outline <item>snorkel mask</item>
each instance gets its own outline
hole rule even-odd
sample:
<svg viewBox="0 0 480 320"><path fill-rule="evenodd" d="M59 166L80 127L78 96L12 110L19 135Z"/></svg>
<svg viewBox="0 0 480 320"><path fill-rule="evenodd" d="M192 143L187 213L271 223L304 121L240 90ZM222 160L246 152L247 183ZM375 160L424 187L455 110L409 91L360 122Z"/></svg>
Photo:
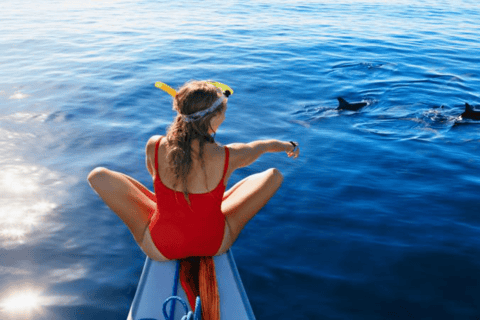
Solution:
<svg viewBox="0 0 480 320"><path fill-rule="evenodd" d="M222 96L217 99L212 105L212 106L208 108L189 115L182 115L184 122L191 122L196 121L200 119L206 115L216 110L219 105L232 94L233 94L233 90L228 86L224 84L218 82L208 81L208 83L212 84L216 87L222 92ZM166 92L173 97L177 96L176 95L176 91L172 88L164 83L160 82L156 82L154 86Z"/></svg>

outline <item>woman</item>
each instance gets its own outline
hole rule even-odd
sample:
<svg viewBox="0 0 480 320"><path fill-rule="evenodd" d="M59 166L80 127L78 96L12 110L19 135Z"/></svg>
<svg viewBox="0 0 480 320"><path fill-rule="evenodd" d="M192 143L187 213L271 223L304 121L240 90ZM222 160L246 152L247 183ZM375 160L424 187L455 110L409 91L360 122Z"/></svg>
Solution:
<svg viewBox="0 0 480 320"><path fill-rule="evenodd" d="M146 144L146 165L154 181L155 195L135 180L123 174L103 168L96 168L88 175L88 181L103 200L125 223L140 247L151 259L159 261L183 258L190 256L210 256L225 253L232 245L248 221L263 207L279 188L283 180L282 174L274 168L247 177L225 192L225 188L231 175L236 169L248 166L266 152L287 152L289 157L298 157L299 149L296 143L273 140L231 144L224 147L217 144L211 135L215 133L224 120L227 107L227 99L221 90L208 81L192 81L184 85L175 96L172 108L179 113L169 129L166 136L152 136Z"/></svg>
<svg viewBox="0 0 480 320"><path fill-rule="evenodd" d="M285 151L291 157L298 157L299 149L296 143L272 140L251 142L247 144L237 143L223 147L217 144L212 136L225 119L228 91L224 93L211 82L203 81L193 81L184 85L175 96L172 108L179 113L165 136L152 136L146 144L146 166L153 178L155 194L135 180L125 175L102 168L96 168L87 176L90 184L105 202L127 225L137 243L147 256L156 261L182 259L180 278L193 310L196 297L200 295L202 300L202 319L220 319L219 300L212 256L224 253L230 248L246 224L268 201L280 187L283 177L277 169L271 169L247 177L225 192L228 180L235 170L249 165L264 153Z"/></svg>

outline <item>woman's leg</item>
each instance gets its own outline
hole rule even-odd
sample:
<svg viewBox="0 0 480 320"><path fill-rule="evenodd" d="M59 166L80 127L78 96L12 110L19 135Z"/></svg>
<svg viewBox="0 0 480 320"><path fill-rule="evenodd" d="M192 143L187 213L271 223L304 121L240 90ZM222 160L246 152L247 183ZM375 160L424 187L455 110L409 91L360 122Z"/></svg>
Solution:
<svg viewBox="0 0 480 320"><path fill-rule="evenodd" d="M139 182L129 176L103 168L96 168L89 174L88 179L92 187L104 201L121 219L126 224L133 236L139 246L147 256L154 260L160 261L164 261L168 260L158 250L153 243L148 226L150 222L151 215L156 208L156 198L154 194Z"/></svg>
<svg viewBox="0 0 480 320"><path fill-rule="evenodd" d="M124 174L119 173L122 175L126 178L136 187L143 193L151 200L156 203L156 197L154 193L152 192L142 184L136 180Z"/></svg>
<svg viewBox="0 0 480 320"><path fill-rule="evenodd" d="M93 170L88 177L88 181L92 187L104 201L120 218L128 227L137 243L142 247L142 243L144 239L144 233L149 223L151 213L155 210L156 206L155 197L149 190L137 181L121 173L112 171L101 167Z"/></svg>
<svg viewBox="0 0 480 320"><path fill-rule="evenodd" d="M218 254L221 254L227 251L236 239L249 220L265 205L276 192L282 184L283 178L282 174L276 169L273 168L260 173L252 175L239 182L224 194L224 198L222 204L222 211L226 217L226 221L229 232L226 232L224 239Z"/></svg>

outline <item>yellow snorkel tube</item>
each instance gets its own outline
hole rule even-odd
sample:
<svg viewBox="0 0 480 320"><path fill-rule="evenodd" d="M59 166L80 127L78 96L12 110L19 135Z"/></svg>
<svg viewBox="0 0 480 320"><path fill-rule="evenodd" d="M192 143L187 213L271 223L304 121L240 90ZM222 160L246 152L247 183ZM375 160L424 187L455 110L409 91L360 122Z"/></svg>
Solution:
<svg viewBox="0 0 480 320"><path fill-rule="evenodd" d="M228 98L229 96L233 94L233 88L232 90L229 86L222 83L218 82L209 81L209 82L218 88L220 88L225 96Z"/></svg>
<svg viewBox="0 0 480 320"><path fill-rule="evenodd" d="M219 82L208 81L212 84L222 90L223 94L228 98L229 96L233 94L233 90L229 86ZM166 92L172 96L173 97L177 96L176 95L176 90L172 88L166 84L162 82L156 82L154 86Z"/></svg>
<svg viewBox="0 0 480 320"><path fill-rule="evenodd" d="M154 86L166 92L172 96L173 97L177 96L176 95L176 90L172 88L164 83L160 82L156 82Z"/></svg>

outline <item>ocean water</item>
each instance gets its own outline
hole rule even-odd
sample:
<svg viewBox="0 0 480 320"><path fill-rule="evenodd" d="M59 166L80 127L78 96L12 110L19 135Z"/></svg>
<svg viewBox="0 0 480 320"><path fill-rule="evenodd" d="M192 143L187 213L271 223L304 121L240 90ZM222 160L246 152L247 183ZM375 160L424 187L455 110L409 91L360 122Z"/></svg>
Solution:
<svg viewBox="0 0 480 320"><path fill-rule="evenodd" d="M152 189L152 182L144 163L144 146L150 136L164 133L174 116L169 95L153 87L156 80L178 87L190 79L213 79L230 85L236 92L229 100L227 116L215 139L222 144L267 139L298 140L302 155L294 161L283 154L266 154L249 167L234 172L228 187L249 175L276 166L286 177L280 190L246 227L232 249L256 319L480 319L480 122L459 118L466 103L480 105L480 7L477 1L406 0L246 1L53 1L2 1L0 14L0 319L80 320L85 319L126 319L145 258L122 222L89 187L85 178L91 169L102 166L128 174ZM350 101L369 101L369 105L356 112L335 110L340 96Z"/></svg>

